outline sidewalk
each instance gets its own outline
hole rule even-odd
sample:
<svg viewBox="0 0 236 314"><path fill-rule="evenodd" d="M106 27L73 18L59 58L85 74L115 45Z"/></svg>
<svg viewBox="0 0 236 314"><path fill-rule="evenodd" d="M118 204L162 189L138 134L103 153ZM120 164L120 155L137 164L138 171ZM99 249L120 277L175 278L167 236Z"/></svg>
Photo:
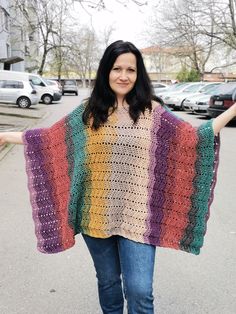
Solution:
<svg viewBox="0 0 236 314"><path fill-rule="evenodd" d="M31 108L27 109L22 109L12 105L6 104L0 104L0 132L22 131L30 127L35 124L38 120L46 117L48 112L47 106L40 104ZM4 157L11 149L15 145L7 144L0 147L0 162Z"/></svg>

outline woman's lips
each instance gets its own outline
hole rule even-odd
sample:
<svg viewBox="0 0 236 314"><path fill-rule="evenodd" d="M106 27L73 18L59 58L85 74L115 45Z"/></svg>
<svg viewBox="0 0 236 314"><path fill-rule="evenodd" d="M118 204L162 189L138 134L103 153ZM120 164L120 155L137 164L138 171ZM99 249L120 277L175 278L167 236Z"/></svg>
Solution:
<svg viewBox="0 0 236 314"><path fill-rule="evenodd" d="M118 83L117 82L118 86L124 87L126 87L130 84L126 83Z"/></svg>

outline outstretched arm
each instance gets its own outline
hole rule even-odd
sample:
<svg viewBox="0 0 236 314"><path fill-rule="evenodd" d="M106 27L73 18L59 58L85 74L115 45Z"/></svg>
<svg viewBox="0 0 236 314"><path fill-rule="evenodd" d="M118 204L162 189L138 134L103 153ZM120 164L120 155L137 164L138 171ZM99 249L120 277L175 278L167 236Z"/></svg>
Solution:
<svg viewBox="0 0 236 314"><path fill-rule="evenodd" d="M222 128L231 120L235 117L236 117L236 103L234 103L231 107L214 119L212 124L214 132L215 135L219 133Z"/></svg>
<svg viewBox="0 0 236 314"><path fill-rule="evenodd" d="M18 144L23 144L23 132L4 132L0 133L0 145L7 144L5 143Z"/></svg>
<svg viewBox="0 0 236 314"><path fill-rule="evenodd" d="M215 135L219 133L222 128L231 120L235 117L236 117L236 103L234 103L231 107L217 117L213 119L213 123L212 124L214 132ZM23 132L0 132L0 145L3 145L7 143L16 144L23 144Z"/></svg>

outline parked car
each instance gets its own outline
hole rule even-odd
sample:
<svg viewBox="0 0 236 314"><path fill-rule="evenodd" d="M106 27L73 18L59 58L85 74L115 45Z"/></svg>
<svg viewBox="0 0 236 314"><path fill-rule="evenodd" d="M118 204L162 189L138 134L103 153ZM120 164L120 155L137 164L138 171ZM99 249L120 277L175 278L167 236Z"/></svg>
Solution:
<svg viewBox="0 0 236 314"><path fill-rule="evenodd" d="M5 103L16 104L18 107L23 108L28 108L32 105L37 105L40 99L40 98L37 92L29 81L17 80L9 79L1 79L1 73L0 75L0 101L1 103Z"/></svg>
<svg viewBox="0 0 236 314"><path fill-rule="evenodd" d="M54 101L58 101L60 100L62 96L62 92L61 91L57 86L53 85L49 85L43 78L39 76L34 74L30 74L29 77L29 79L35 87L41 97L41 101L45 104L50 104Z"/></svg>
<svg viewBox="0 0 236 314"><path fill-rule="evenodd" d="M201 104L201 110L199 107L199 112L200 114L200 110L203 114L205 109L205 113L207 113L207 107L206 109L202 107L203 103L208 103L212 95L217 92L218 87L223 83L219 82L216 83L212 83L208 84L201 89L199 93L192 95L194 96L188 97L184 100L183 105L185 110L189 110L193 112L195 108L197 110L198 107L196 107L197 104Z"/></svg>
<svg viewBox="0 0 236 314"><path fill-rule="evenodd" d="M78 95L78 86L76 80L72 79L67 79L69 80L64 80L62 87L62 95L64 95L66 93L71 93L77 95Z"/></svg>
<svg viewBox="0 0 236 314"><path fill-rule="evenodd" d="M177 93L172 93L172 94L164 98L164 103L169 107L174 109L178 109L183 110L183 102L185 99L187 97L191 95L191 96L197 93L204 85L204 83L194 82L192 83L190 83L187 85L181 90L176 92Z"/></svg>
<svg viewBox="0 0 236 314"><path fill-rule="evenodd" d="M163 92L162 90L160 91L157 90L156 95L163 99L170 94L174 92L182 90L184 87L188 85L188 83L175 83L177 84L169 85Z"/></svg>
<svg viewBox="0 0 236 314"><path fill-rule="evenodd" d="M49 85L44 81L42 77L36 74L32 73L14 71L0 70L0 79L15 80L19 80L28 81L32 83L39 96L41 101L46 104L50 104L53 101L57 101L61 99L62 95L58 88Z"/></svg>
<svg viewBox="0 0 236 314"><path fill-rule="evenodd" d="M47 84L52 86L59 90L61 93L62 91L62 86L57 80L45 79L44 77L44 82L45 80Z"/></svg>
<svg viewBox="0 0 236 314"><path fill-rule="evenodd" d="M153 82L152 84L155 95L159 95L157 94L163 91L166 91L169 87L169 85L158 82Z"/></svg>
<svg viewBox="0 0 236 314"><path fill-rule="evenodd" d="M152 82L153 89L154 88L163 88L168 87L168 85L160 82Z"/></svg>
<svg viewBox="0 0 236 314"><path fill-rule="evenodd" d="M209 106L210 100L211 95L203 95L202 97L198 99L198 101L194 104L192 105L191 110L193 113L204 116L208 116L208 114L207 110Z"/></svg>
<svg viewBox="0 0 236 314"><path fill-rule="evenodd" d="M214 118L215 117L216 117L227 109L231 106L232 106L235 101L235 100L232 99L232 95L236 93L236 82L227 82L229 83L222 84L219 88L216 94L211 97L209 107L207 111L209 116Z"/></svg>
<svg viewBox="0 0 236 314"><path fill-rule="evenodd" d="M186 88L181 92L179 92L176 94L172 94L170 98L165 102L168 106L174 108L172 109L177 109L184 110L184 102L187 97L192 97L192 96L200 94L208 89L210 89L210 86L213 86L217 83L205 82L193 82Z"/></svg>

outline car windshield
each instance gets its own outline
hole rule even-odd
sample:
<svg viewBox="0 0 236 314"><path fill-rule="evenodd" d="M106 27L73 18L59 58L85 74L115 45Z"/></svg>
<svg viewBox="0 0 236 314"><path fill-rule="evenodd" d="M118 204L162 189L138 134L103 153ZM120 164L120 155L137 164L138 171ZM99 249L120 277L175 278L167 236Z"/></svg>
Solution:
<svg viewBox="0 0 236 314"><path fill-rule="evenodd" d="M168 92L171 91L176 91L181 89L186 85L187 86L190 84L186 83L176 83L178 84L174 84L168 87Z"/></svg>
<svg viewBox="0 0 236 314"><path fill-rule="evenodd" d="M200 87L204 86L204 84L196 84L192 85L188 87L183 91L185 92L194 92L198 91Z"/></svg>
<svg viewBox="0 0 236 314"><path fill-rule="evenodd" d="M217 94L232 94L236 88L236 82L232 83L226 83L221 85L217 90Z"/></svg>
<svg viewBox="0 0 236 314"><path fill-rule="evenodd" d="M67 80L69 81L65 81L65 85L75 85L77 84L73 81L71 80Z"/></svg>
<svg viewBox="0 0 236 314"><path fill-rule="evenodd" d="M215 83L217 84L208 84L200 89L200 92L204 93L208 92L207 93L212 90L219 86L221 84Z"/></svg>
<svg viewBox="0 0 236 314"><path fill-rule="evenodd" d="M219 89L221 86L221 84L217 85L211 86L211 88L206 91L205 90L205 94L212 95L217 94Z"/></svg>
<svg viewBox="0 0 236 314"><path fill-rule="evenodd" d="M48 84L41 78L32 76L31 78L30 76L30 81L34 84L32 85L39 86L47 86Z"/></svg>

